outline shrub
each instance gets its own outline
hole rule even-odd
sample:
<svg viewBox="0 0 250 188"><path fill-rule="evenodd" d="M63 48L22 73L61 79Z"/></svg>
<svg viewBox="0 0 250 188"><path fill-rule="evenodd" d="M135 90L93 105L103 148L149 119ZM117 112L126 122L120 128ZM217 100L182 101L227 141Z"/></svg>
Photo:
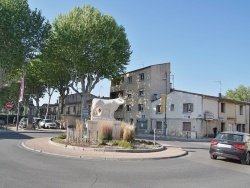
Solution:
<svg viewBox="0 0 250 188"><path fill-rule="evenodd" d="M119 141L118 146L128 149L131 149L132 147L131 143L127 141L123 140L121 141Z"/></svg>
<svg viewBox="0 0 250 188"><path fill-rule="evenodd" d="M108 121L100 121L99 124L99 139L102 144L105 140L106 141L112 140L112 126L113 126L112 122Z"/></svg>
<svg viewBox="0 0 250 188"><path fill-rule="evenodd" d="M59 135L57 138L60 139L66 139L66 135L64 134Z"/></svg>
<svg viewBox="0 0 250 188"><path fill-rule="evenodd" d="M124 128L123 139L125 141L130 142L134 140L135 136L135 130L133 126L129 125L128 125Z"/></svg>
<svg viewBox="0 0 250 188"><path fill-rule="evenodd" d="M149 145L153 145L154 143L150 141L140 140L138 140L138 142L143 143Z"/></svg>
<svg viewBox="0 0 250 188"><path fill-rule="evenodd" d="M121 123L120 138L123 139L124 129L127 128L125 127L129 125L129 124L123 121Z"/></svg>
<svg viewBox="0 0 250 188"><path fill-rule="evenodd" d="M113 146L118 146L120 141L118 140L112 140L111 143Z"/></svg>

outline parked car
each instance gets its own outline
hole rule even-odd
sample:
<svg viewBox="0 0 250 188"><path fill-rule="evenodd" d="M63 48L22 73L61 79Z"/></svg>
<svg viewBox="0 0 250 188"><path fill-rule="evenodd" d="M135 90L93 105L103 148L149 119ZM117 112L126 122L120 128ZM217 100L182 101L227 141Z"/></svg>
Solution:
<svg viewBox="0 0 250 188"><path fill-rule="evenodd" d="M43 128L57 128L56 122L55 122L50 119L43 119L39 121L39 126Z"/></svg>
<svg viewBox="0 0 250 188"><path fill-rule="evenodd" d="M32 123L33 127L34 127L38 126L39 128L38 124L39 126L39 123L42 119L43 118L33 117Z"/></svg>
<svg viewBox="0 0 250 188"><path fill-rule="evenodd" d="M244 164L248 165L250 162L250 134L241 132L239 132L226 131L218 134L211 142L209 153L210 153L210 158L213 159L217 159L217 157L221 157L233 159L240 160L242 164Z"/></svg>
<svg viewBox="0 0 250 188"><path fill-rule="evenodd" d="M27 118L22 118L19 122L19 127L22 128L26 128L27 126Z"/></svg>

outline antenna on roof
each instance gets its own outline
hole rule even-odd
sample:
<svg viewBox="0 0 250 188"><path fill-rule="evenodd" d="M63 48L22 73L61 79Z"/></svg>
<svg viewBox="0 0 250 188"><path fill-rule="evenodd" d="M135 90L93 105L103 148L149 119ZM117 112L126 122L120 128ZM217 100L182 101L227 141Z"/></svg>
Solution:
<svg viewBox="0 0 250 188"><path fill-rule="evenodd" d="M221 87L222 83L219 79L219 81L214 81L217 82L218 82L220 86L220 92L219 92L221 95Z"/></svg>

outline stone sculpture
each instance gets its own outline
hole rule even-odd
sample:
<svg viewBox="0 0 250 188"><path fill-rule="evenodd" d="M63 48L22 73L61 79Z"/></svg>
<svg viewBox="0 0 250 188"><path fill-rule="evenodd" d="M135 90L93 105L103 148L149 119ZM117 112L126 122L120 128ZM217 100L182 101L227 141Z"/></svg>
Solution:
<svg viewBox="0 0 250 188"><path fill-rule="evenodd" d="M124 104L125 100L120 94L118 97L119 98L111 99L106 99L94 98L92 102L91 113L91 120L98 120L102 119L111 120L115 120L114 117L114 113L118 108L120 105Z"/></svg>

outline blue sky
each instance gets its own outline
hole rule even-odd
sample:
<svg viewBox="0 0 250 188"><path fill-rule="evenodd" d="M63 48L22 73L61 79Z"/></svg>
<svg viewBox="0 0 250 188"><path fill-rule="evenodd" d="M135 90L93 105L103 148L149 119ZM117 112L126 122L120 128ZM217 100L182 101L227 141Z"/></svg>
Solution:
<svg viewBox="0 0 250 188"><path fill-rule="evenodd" d="M52 0L28 0L31 9L36 9L41 10L43 15L51 22L60 14L67 14L69 10L76 6L82 7L84 4L88 4L96 8L104 14L112 15L119 25L123 25L133 52L128 66L127 71L135 70L143 67L167 62L171 62L171 71L174 76L174 85L175 89L210 95L217 96L220 91L220 83L215 81L221 81L221 93L224 94L229 89L234 89L240 85L250 86L249 78L250 66L250 4L249 0L160 0ZM98 96L109 96L110 81L103 81L96 86L92 93ZM41 100L40 104L47 103L47 97ZM56 94L53 98L52 103L56 102Z"/></svg>

